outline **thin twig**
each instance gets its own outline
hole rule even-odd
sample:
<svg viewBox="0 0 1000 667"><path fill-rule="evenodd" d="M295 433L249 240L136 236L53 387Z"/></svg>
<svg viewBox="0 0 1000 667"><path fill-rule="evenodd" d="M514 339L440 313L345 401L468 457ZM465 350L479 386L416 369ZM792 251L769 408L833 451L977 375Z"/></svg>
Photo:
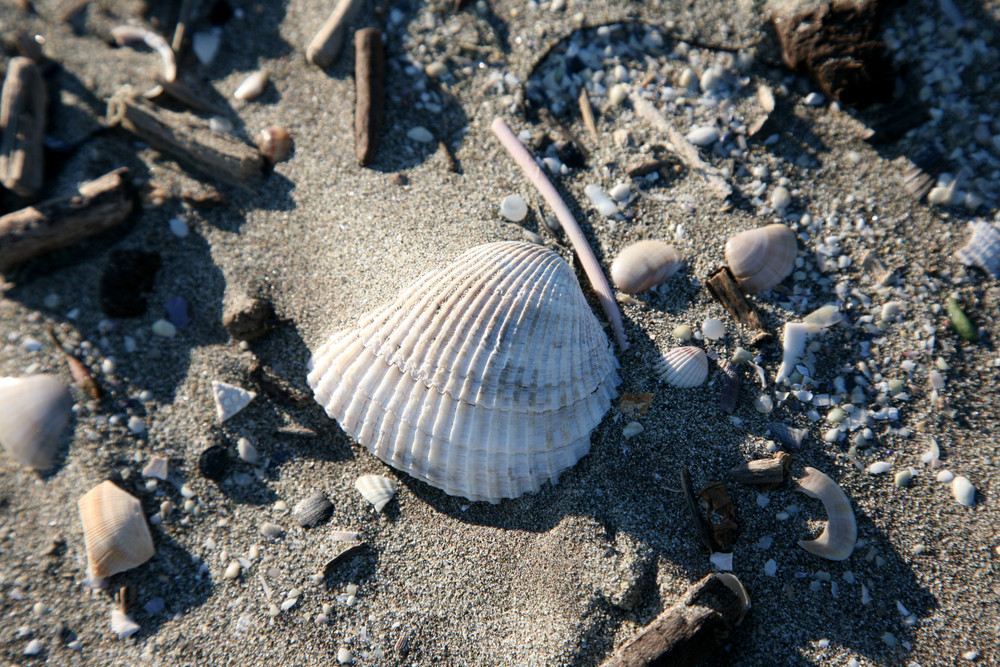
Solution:
<svg viewBox="0 0 1000 667"><path fill-rule="evenodd" d="M596 121L590 101L585 88L581 87L581 91L578 100L582 117L586 128L596 141L600 139L596 125Z"/></svg>
<svg viewBox="0 0 1000 667"><path fill-rule="evenodd" d="M625 337L621 315L610 286L597 259L578 224L569 209L552 184L537 165L533 157L518 139L503 119L498 117L492 123L491 130L553 210L570 240L580 260L596 294L614 331L619 347L623 351L629 349L629 344Z"/></svg>

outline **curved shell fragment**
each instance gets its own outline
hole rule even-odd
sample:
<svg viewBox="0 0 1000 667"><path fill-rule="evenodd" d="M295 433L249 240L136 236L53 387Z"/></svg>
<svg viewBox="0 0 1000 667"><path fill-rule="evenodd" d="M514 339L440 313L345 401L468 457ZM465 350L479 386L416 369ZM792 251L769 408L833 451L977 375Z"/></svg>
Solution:
<svg viewBox="0 0 1000 667"><path fill-rule="evenodd" d="M91 573L97 578L104 578L140 565L150 559L156 553L140 501L108 480L95 487L79 499L78 504Z"/></svg>
<svg viewBox="0 0 1000 667"><path fill-rule="evenodd" d="M398 483L396 480L376 475L365 475L356 479L355 486L356 488L366 500L372 504L377 512L381 512L387 503L393 498L397 491L398 487Z"/></svg>
<svg viewBox="0 0 1000 667"><path fill-rule="evenodd" d="M968 223L972 235L966 244L955 252L956 257L962 264L978 266L987 272L995 279L1000 278L1000 229L989 223L981 220Z"/></svg>
<svg viewBox="0 0 1000 667"><path fill-rule="evenodd" d="M69 388L53 375L35 375L21 378L0 378L0 443L10 456L26 467L41 471L49 469L54 461L61 436L69 420L73 403Z"/></svg>
<svg viewBox="0 0 1000 667"><path fill-rule="evenodd" d="M691 346L672 348L662 356L655 365L655 370L663 380L672 386L679 388L688 388L698 386L704 383L708 374L708 362L706 354L699 348Z"/></svg>
<svg viewBox="0 0 1000 667"><path fill-rule="evenodd" d="M784 224L776 223L760 228L744 231L730 238L725 247L725 257L730 269L743 291L751 294L770 289L778 284L792 272L797 254L797 241L794 232Z"/></svg>
<svg viewBox="0 0 1000 667"><path fill-rule="evenodd" d="M799 540L798 545L812 554L831 560L839 561L847 559L853 551L857 538L857 529L855 517L848 498L842 489L829 477L816 469L805 467L806 476L798 481L797 490L811 497L821 499L828 516L828 521L821 535L815 541Z"/></svg>
<svg viewBox="0 0 1000 667"><path fill-rule="evenodd" d="M617 289L628 294L636 294L652 288L666 281L683 266L684 259L682 254L673 246L660 241L644 240L627 246L617 256L611 266L611 279Z"/></svg>
<svg viewBox="0 0 1000 667"><path fill-rule="evenodd" d="M355 328L335 334L314 355L308 380L316 399L343 429L386 463L453 495L493 502L535 491L588 453L591 433L609 408L620 380L608 339L586 301L571 267L557 253L530 242L499 242L472 248L443 269L431 272L400 293L396 300L361 317Z"/></svg>

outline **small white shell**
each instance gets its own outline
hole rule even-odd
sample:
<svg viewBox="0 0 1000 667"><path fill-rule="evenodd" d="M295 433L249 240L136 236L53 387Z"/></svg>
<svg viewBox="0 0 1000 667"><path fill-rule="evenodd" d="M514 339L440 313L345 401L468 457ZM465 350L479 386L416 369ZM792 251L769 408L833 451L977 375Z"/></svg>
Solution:
<svg viewBox="0 0 1000 667"><path fill-rule="evenodd" d="M372 504L377 512L381 512L384 507L394 496L398 488L398 483L396 480L376 475L365 475L356 479L355 486L362 496Z"/></svg>
<svg viewBox="0 0 1000 667"><path fill-rule="evenodd" d="M130 616L118 609L112 609L111 622L112 631L117 635L119 639L124 639L133 635L138 632L141 628Z"/></svg>
<svg viewBox="0 0 1000 667"><path fill-rule="evenodd" d="M79 499L78 504L91 573L97 578L104 578L140 565L150 559L156 552L139 500L124 491L108 480L95 487Z"/></svg>
<svg viewBox="0 0 1000 667"><path fill-rule="evenodd" d="M827 524L819 537L812 541L800 540L798 545L812 554L835 561L845 560L853 551L857 538L857 529L855 517L848 498L842 489L829 477L816 469L805 467L806 476L798 481L797 490L811 497L821 499L828 516Z"/></svg>
<svg viewBox="0 0 1000 667"><path fill-rule="evenodd" d="M643 432L644 430L643 426L639 423L634 421L627 424L623 429L623 438L628 439Z"/></svg>
<svg viewBox="0 0 1000 667"><path fill-rule="evenodd" d="M213 396L219 421L223 422L236 414L243 409L256 397L256 393L223 382L212 381Z"/></svg>
<svg viewBox="0 0 1000 667"><path fill-rule="evenodd" d="M252 100L262 95L268 83L268 73L264 70L259 70L249 75L233 93L233 98L241 100Z"/></svg>
<svg viewBox="0 0 1000 667"><path fill-rule="evenodd" d="M867 469L867 473L874 475L882 474L889 471L891 469L891 465L886 462L879 461L871 464Z"/></svg>
<svg viewBox="0 0 1000 667"><path fill-rule="evenodd" d="M16 460L23 465L39 471L47 470L52 464L63 432L70 417L73 401L68 387L53 375L36 375L22 378L0 378L0 444Z"/></svg>
<svg viewBox="0 0 1000 667"><path fill-rule="evenodd" d="M778 284L792 272L797 254L797 240L794 232L784 224L776 223L760 228L744 231L730 238L725 247L725 257L730 269L743 291L750 294L770 289Z"/></svg>
<svg viewBox="0 0 1000 667"><path fill-rule="evenodd" d="M154 456L143 469L141 475L144 478L153 478L165 481L168 476L169 461L166 457L160 456Z"/></svg>
<svg viewBox="0 0 1000 667"><path fill-rule="evenodd" d="M709 340L718 340L726 335L726 326L719 318L707 318L702 325L702 333L705 338Z"/></svg>
<svg viewBox="0 0 1000 667"><path fill-rule="evenodd" d="M1000 231L994 226L981 220L968 223L972 234L966 245L956 251L955 255L962 264L978 266L990 274L995 279L1000 278Z"/></svg>
<svg viewBox="0 0 1000 667"><path fill-rule="evenodd" d="M971 483L969 479L963 476L956 476L951 483L951 487L952 493L958 503L964 506L973 506L975 502L976 489Z"/></svg>
<svg viewBox="0 0 1000 667"><path fill-rule="evenodd" d="M700 348L688 346L671 349L660 358L654 369L662 379L672 386L680 388L688 388L698 386L705 382L708 374L708 358Z"/></svg>
<svg viewBox="0 0 1000 667"><path fill-rule="evenodd" d="M827 328L835 325L839 323L843 320L843 316L836 304L827 304L811 312L803 318L803 323L820 328Z"/></svg>
<svg viewBox="0 0 1000 667"><path fill-rule="evenodd" d="M684 260L683 255L674 247L661 241L645 240L629 245L618 254L611 267L611 277L616 288L627 294L637 294L663 283L681 268Z"/></svg>

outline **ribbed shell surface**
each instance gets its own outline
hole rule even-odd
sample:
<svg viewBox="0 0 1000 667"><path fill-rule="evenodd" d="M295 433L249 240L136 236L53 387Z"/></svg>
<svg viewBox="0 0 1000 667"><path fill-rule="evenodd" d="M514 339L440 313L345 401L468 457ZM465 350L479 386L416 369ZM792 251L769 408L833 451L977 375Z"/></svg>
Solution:
<svg viewBox="0 0 1000 667"><path fill-rule="evenodd" d="M446 268L431 272L400 293L396 300L361 317L357 328L336 334L315 353L309 381L317 400L344 429L383 461L453 495L494 502L531 491L573 464L589 450L589 433L600 421L616 393L618 365L603 330L587 304L571 267L557 254L534 243L500 242L472 248Z"/></svg>
<svg viewBox="0 0 1000 667"><path fill-rule="evenodd" d="M139 500L109 481L104 481L79 499L78 504L90 568L95 577L104 578L135 567L147 561L156 553Z"/></svg>

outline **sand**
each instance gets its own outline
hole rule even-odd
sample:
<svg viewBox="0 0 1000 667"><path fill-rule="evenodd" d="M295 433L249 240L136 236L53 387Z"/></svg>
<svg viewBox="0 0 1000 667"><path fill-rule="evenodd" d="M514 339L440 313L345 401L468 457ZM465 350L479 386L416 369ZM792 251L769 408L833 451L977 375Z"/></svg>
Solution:
<svg viewBox="0 0 1000 667"><path fill-rule="evenodd" d="M732 562L754 605L715 664L953 664L975 650L982 665L997 661L997 511L992 501L1000 458L995 429L997 283L979 270L963 271L951 253L965 240L970 211L915 203L901 186L902 158L920 147L906 139L875 149L861 141L866 116L801 104L810 84L780 69L761 3L568 2L563 12L512 1L478 4L452 19L446 2L399 5L404 22L387 33L389 101L377 159L370 169L357 167L353 147L353 84L349 51L327 73L305 63L304 48L329 10L327 2L240 4L243 15L224 23L221 53L209 66L181 62L209 82L223 104L250 71L266 67L273 82L259 101L236 103L229 117L248 138L265 125L282 124L294 135L294 153L251 189L220 186L229 203L221 208L184 210L177 196L204 181L117 129L100 135L50 165L46 197L121 165L172 193L160 206L145 195L141 210L119 229L10 271L0 304L0 376L53 371L69 383L69 372L44 332L51 322L93 368L108 395L98 404L74 390L78 404L58 467L41 477L0 456L0 653L7 662L70 665L328 665L345 646L365 665L595 665L713 568L692 527L676 480L685 465L699 488L746 460L767 456L768 422L782 421L811 429L791 473L815 466L839 482L853 503L861 542L846 562L823 561L795 545L822 530L823 506L785 485L765 493L727 481L741 527ZM851 221L839 233L852 265L818 280L814 271L754 301L773 330L836 297L838 280L873 299L868 309L855 297L844 307L851 324L824 337L816 377L826 383L863 359L859 341L868 341L883 374L905 380L910 401L894 403L909 437L878 427L879 441L860 455L861 462L891 461L894 473L870 477L846 459L848 442L830 445L794 401L762 416L752 405L760 390L747 372L734 420L717 408L718 374L700 388L680 390L659 383L652 369L659 352L679 344L671 330L713 316L728 323L727 339L701 345L727 356L750 339L701 286L733 233L782 219L740 196L728 210L687 170L648 186L616 225L598 216L582 193L587 182L610 189L655 134L626 109L600 115L601 142L591 139L577 116L571 127L593 153L587 165L558 180L605 268L624 245L643 238L671 239L689 258L688 267L664 286L621 305L631 348L620 354L624 392L655 392L640 435L625 441L621 430L632 418L612 408L594 432L590 454L537 494L492 505L458 499L388 468L342 432L318 405L261 394L247 409L220 426L210 392L213 379L254 389L249 373L255 360L305 396L309 351L419 276L480 243L523 238L526 228L571 260L567 237L547 230L534 209L541 200L487 129L499 114L517 131L536 128L486 85L493 66L525 80L545 48L572 30L578 10L592 24L627 17L674 25L663 33L736 48L760 42L751 75L789 89L779 110L778 143L752 146L753 159L790 178L793 200L788 212ZM5 5L0 14L4 31L20 26L44 35L61 104L51 124L53 136L72 143L98 124L104 100L127 82L143 90L158 60L147 51L109 48L99 37L103 19L93 6L79 35L56 17L59 3L44 1L31 16ZM179 510L152 531L158 553L150 562L112 578L112 589L133 586L139 634L121 641L110 632L111 592L85 588L86 554L75 500L107 477L138 496L150 517L169 499ZM159 251L163 260L146 314L102 331L97 281L113 249ZM442 110L415 109L414 77L397 64L405 48L426 65L434 48L459 53L442 23L481 31L486 66L438 83ZM224 304L245 293L270 297L284 325L245 347L231 341L220 323ZM199 454L212 443L234 448L239 437L249 438L267 463L256 468L235 459L221 484L199 474ZM960 507L920 459L932 437L941 445L944 467L969 478L979 491L975 508ZM318 583L311 578L341 548L330 536L333 529L360 530L371 549ZM977 345L958 340L937 306L954 290L987 336ZM286 508L320 489L336 506L329 523L309 530L298 527ZM354 490L357 476L374 473L400 480L400 491L380 516ZM193 321L169 340L150 333L167 298L185 297ZM905 302L901 317L883 336L868 335L858 321L892 298ZM869 249L900 271L893 287L878 291L859 265ZM991 75L964 118L943 119L945 129L987 113L1000 92L1000 78ZM453 149L461 171L450 173L437 146L407 139L408 128L427 126ZM152 454L170 457L170 480L149 491L138 473ZM499 203L510 192L527 198L532 211L521 225L500 218ZM942 405L932 400L926 377L939 356L949 365ZM960 3L962 12L995 31L1000 5ZM233 581L222 576L232 558L248 558L254 544L261 554ZM610 137L619 124L634 133L634 146L619 149ZM122 19L138 15L139 3L111 2L108 10ZM909 488L894 487L892 474L912 465L918 472ZM915 24L937 4L912 3L903 18ZM298 588L298 602L272 619L267 610ZM167 226L176 215L188 220L190 235L177 239ZM771 378L781 358L777 344L766 349L764 365ZM264 521L283 525L286 534L272 541L258 531ZM912 377L898 369L905 352L920 349ZM387 12L364 11L357 25L384 25ZM801 256L811 263L819 239L800 236ZM183 511L182 484L195 493L197 513ZM40 657L20 655L31 637L43 641ZM937 334L937 347L925 352L925 320ZM129 432L128 415L143 418L146 434ZM794 310L783 306L794 286L803 298ZM150 615L142 607L160 597L166 609ZM992 220L997 202L988 200L977 214ZM289 426L313 429L315 437L282 433ZM392 649L402 635L410 637L405 656ZM344 594L351 582L359 586L352 607ZM315 623L325 604L332 605L327 624ZM152 14L172 26L169 6ZM871 234L850 229L861 217Z"/></svg>

